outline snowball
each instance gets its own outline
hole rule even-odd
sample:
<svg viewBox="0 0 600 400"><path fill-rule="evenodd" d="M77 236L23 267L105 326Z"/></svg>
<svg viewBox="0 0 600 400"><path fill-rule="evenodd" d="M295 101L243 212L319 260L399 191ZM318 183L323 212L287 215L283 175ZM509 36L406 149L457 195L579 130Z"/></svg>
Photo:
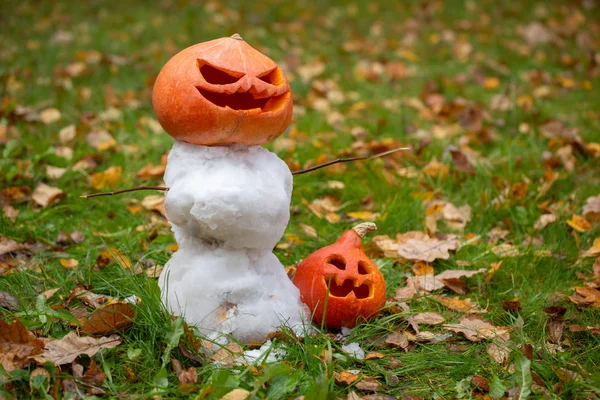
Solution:
<svg viewBox="0 0 600 400"><path fill-rule="evenodd" d="M199 146L176 141L169 155L164 181L169 188L166 194L165 204L166 214L173 228L177 241L181 246L188 240L199 238L231 248L245 248L272 249L281 238L289 220L289 209L292 187L292 176L286 164L273 153L259 146L246 146L240 145L224 147L219 146L213 147Z"/></svg>
<svg viewBox="0 0 600 400"><path fill-rule="evenodd" d="M354 342L353 342L346 345L342 345L342 350L346 353L354 358L361 360L365 358L365 353L358 343Z"/></svg>
<svg viewBox="0 0 600 400"><path fill-rule="evenodd" d="M188 242L179 248L167 264L159 280L163 302L173 314L182 316L189 323L197 326L203 335L214 337L215 333L229 334L242 342L262 341L269 333L277 330L283 324L293 327L303 326L304 316L308 314L300 300L299 291L288 278L282 265L270 250L245 249L234 249L208 244L199 241L193 245Z"/></svg>

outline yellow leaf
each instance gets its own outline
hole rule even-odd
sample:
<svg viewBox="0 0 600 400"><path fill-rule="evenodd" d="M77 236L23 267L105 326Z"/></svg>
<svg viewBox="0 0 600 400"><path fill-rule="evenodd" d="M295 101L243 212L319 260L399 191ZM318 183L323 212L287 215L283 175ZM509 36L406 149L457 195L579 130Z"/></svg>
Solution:
<svg viewBox="0 0 600 400"><path fill-rule="evenodd" d="M110 167L102 172L93 173L90 178L90 183L94 189L99 190L103 189L106 187L113 187L117 185L121 179L122 167L114 167Z"/></svg>
<svg viewBox="0 0 600 400"><path fill-rule="evenodd" d="M70 258L72 259L62 259L60 260L60 264L65 268L70 269L75 267L78 265L78 261L76 259Z"/></svg>
<svg viewBox="0 0 600 400"><path fill-rule="evenodd" d="M500 82L498 78L494 77L487 77L484 79L483 86L484 88L490 90L496 89L499 86Z"/></svg>
<svg viewBox="0 0 600 400"><path fill-rule="evenodd" d="M358 211L356 212L348 212L347 214L349 217L361 220L370 221L375 221L379 218L380 214L375 212L369 211Z"/></svg>
<svg viewBox="0 0 600 400"><path fill-rule="evenodd" d="M590 222L585 218L581 216L577 215L573 215L571 219L567 221L567 224L573 228L575 230L581 233L583 233L590 230L592 226Z"/></svg>

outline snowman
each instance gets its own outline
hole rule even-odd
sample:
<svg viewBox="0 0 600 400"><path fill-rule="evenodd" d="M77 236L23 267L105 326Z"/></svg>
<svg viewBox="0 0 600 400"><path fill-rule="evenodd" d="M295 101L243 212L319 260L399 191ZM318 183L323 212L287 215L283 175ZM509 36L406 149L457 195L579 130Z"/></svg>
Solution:
<svg viewBox="0 0 600 400"><path fill-rule="evenodd" d="M298 289L293 285L272 250L283 234L289 220L289 207L292 189L292 175L286 164L274 154L261 146L279 136L290 123L292 108L292 98L289 84L281 69L270 59L246 43L238 34L231 37L218 39L192 46L175 55L163 68L157 78L152 95L153 106L159 122L176 141L169 155L164 180L169 189L166 194L165 209L179 248L167 264L159 279L162 301L172 314L181 316L190 324L197 326L203 335L213 338L229 335L244 343L264 340L267 335L284 325L300 331L309 316L300 298Z"/></svg>

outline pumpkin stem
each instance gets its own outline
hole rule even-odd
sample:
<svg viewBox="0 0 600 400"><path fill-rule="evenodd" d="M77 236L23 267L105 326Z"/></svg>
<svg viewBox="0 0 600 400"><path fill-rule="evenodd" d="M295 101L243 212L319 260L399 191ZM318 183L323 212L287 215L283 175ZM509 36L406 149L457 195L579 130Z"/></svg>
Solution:
<svg viewBox="0 0 600 400"><path fill-rule="evenodd" d="M230 37L233 39L244 41L243 40L243 38L237 33L234 34Z"/></svg>
<svg viewBox="0 0 600 400"><path fill-rule="evenodd" d="M375 231L377 228L375 223L371 222L365 222L352 227L352 230L361 238L363 238L368 232Z"/></svg>

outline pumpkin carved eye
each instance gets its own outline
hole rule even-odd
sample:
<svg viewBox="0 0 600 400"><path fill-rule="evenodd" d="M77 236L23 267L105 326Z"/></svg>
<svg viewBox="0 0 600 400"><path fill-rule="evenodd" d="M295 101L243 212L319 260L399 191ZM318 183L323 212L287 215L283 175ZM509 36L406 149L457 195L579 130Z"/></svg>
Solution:
<svg viewBox="0 0 600 400"><path fill-rule="evenodd" d="M341 270L345 270L346 268L346 263L344 259L341 255L335 254L328 256L325 260L325 262L334 266L338 269Z"/></svg>
<svg viewBox="0 0 600 400"><path fill-rule="evenodd" d="M198 67L199 71L207 83L218 85L224 85L234 83L238 81L244 75L235 76L230 72L219 69L208 64L203 64L198 60Z"/></svg>
<svg viewBox="0 0 600 400"><path fill-rule="evenodd" d="M261 80L267 83L277 86L279 86L283 84L285 79L284 80L284 75L280 68L276 67L276 68L264 75L257 77Z"/></svg>

